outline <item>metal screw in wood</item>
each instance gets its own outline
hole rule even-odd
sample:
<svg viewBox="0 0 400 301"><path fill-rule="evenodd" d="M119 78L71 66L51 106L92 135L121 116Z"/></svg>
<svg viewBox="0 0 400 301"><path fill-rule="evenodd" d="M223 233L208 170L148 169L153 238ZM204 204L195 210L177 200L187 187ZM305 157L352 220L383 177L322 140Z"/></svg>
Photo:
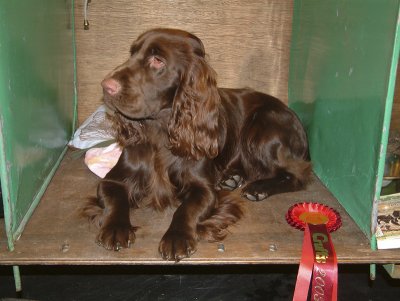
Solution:
<svg viewBox="0 0 400 301"><path fill-rule="evenodd" d="M276 250L277 252L277 246L274 244L270 244L269 247L269 251L275 252Z"/></svg>

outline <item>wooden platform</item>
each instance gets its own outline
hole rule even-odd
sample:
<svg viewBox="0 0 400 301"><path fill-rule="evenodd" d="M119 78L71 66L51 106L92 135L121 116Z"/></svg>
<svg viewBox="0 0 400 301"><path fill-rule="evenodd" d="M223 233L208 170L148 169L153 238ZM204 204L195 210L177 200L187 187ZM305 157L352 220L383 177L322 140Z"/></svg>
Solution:
<svg viewBox="0 0 400 301"><path fill-rule="evenodd" d="M12 253L7 250L3 224L1 225L0 248L0 264L15 265L51 264L56 265L124 265L175 264L161 259L157 251L159 241L167 228L172 216L172 210L162 213L155 213L148 209L139 209L132 215L135 225L140 226L135 244L129 249L125 249L119 252L109 251L95 244L96 229L89 227L88 222L77 215L77 210L87 197L95 194L98 178L88 170L81 159L73 159L68 152L45 194ZM237 226L232 228L231 233L223 243L225 252L218 251L219 243L200 242L198 250L191 258L181 261L178 265L193 264L297 264L300 258L303 233L290 227L285 220L285 213L292 204L303 201L319 201L337 209L342 216L343 226L332 236L340 263L400 263L400 250L391 250L371 251L368 240L327 189L316 179L306 191L285 194L273 197L264 202L256 203L248 202L248 214Z"/></svg>

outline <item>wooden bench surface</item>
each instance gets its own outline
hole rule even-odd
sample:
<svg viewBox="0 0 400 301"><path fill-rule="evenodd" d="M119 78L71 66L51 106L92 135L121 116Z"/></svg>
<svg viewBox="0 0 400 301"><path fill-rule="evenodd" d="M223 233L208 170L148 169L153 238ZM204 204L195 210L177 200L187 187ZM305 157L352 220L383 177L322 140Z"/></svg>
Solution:
<svg viewBox="0 0 400 301"><path fill-rule="evenodd" d="M8 252L4 231L4 225L0 225L0 264L15 265L47 264L56 265L163 265L176 263L163 261L157 251L159 241L167 228L171 219L173 210L157 213L145 208L137 210L132 214L134 224L141 227L136 234L136 241L130 248L117 252L105 250L94 243L97 229L89 225L88 221L79 217L77 211L87 197L95 195L98 178L87 169L82 159L73 159L69 151L63 160L41 201L32 216L19 240L15 244L15 251ZM337 254L339 263L400 263L400 250L386 250L374 251L370 249L369 241L337 201L317 178L305 191L283 194L258 203L247 202L248 211L244 219L231 229L231 233L223 242L225 252L218 251L219 243L200 242L197 251L191 258L181 261L179 265L240 264L298 264L300 259L303 233L289 226L284 218L289 207L297 202L308 201L321 202L338 210L343 220L343 225L337 232L331 233Z"/></svg>

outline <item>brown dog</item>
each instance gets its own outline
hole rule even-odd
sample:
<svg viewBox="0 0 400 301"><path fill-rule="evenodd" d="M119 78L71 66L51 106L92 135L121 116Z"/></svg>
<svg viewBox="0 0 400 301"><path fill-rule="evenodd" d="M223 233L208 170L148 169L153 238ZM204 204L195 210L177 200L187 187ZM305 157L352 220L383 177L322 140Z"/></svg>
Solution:
<svg viewBox="0 0 400 301"><path fill-rule="evenodd" d="M310 176L311 166L308 157L308 145L306 135L300 122L294 113L281 102L274 97L248 89L222 89L217 87L215 72L205 60L205 50L199 38L185 31L170 29L155 29L144 33L132 44L130 58L117 68L103 80L104 102L115 113L113 118L118 140L124 149L118 163L99 184L97 197L90 200L83 213L99 225L98 243L109 249L119 250L133 242L136 228L131 225L129 210L145 203L158 210L177 205L172 221L159 245L159 251L164 259L179 261L195 252L198 240L202 238L220 240L225 237L227 227L239 220L243 213L240 200L229 196L226 190L240 189L243 196L252 201L259 201L275 194L299 190L304 188Z"/></svg>

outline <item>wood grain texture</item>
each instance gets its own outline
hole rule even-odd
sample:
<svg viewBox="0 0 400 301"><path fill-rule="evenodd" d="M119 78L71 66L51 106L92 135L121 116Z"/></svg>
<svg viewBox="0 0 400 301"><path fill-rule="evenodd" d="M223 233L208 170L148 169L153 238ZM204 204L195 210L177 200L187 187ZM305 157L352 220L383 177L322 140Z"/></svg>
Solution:
<svg viewBox="0 0 400 301"><path fill-rule="evenodd" d="M83 30L83 1L77 1L75 8L79 104L78 111L79 124L83 122L101 103L102 92L100 84L105 75L128 57L129 46L142 32L155 27L170 27L182 29L192 32L202 39L209 57L209 61L219 75L219 86L236 88L249 87L274 95L287 103L287 92L292 15L292 0L212 1L186 0L142 1L120 0L96 0L91 2L88 12L90 27L88 31Z"/></svg>
<svg viewBox="0 0 400 301"><path fill-rule="evenodd" d="M97 229L90 227L88 221L79 217L78 210L89 196L95 195L98 178L88 170L81 159L72 159L68 153L20 238L15 244L15 250L11 252L7 251L3 225L0 226L0 264L16 265L37 264L112 265L127 264L125 265L149 264L166 265L175 263L163 261L157 251L159 242L171 221L173 210L157 213L145 208L137 210L131 216L134 223L141 228L136 233L136 241L131 248L116 252L106 250L95 243ZM277 195L259 203L247 202L247 213L237 226L231 228L231 233L224 242L225 252L218 252L218 243L200 242L197 252L190 259L186 259L178 263L183 265L198 264L205 265L218 264L299 264L303 234L286 223L285 214L290 206L300 201L315 201L324 203L338 210L343 220L343 226L336 232L332 233L332 237L338 257L339 263L400 263L399 250L389 250L371 251L368 241L363 234L343 208L325 187L316 178L307 190ZM270 251L270 245L275 245L276 251Z"/></svg>

